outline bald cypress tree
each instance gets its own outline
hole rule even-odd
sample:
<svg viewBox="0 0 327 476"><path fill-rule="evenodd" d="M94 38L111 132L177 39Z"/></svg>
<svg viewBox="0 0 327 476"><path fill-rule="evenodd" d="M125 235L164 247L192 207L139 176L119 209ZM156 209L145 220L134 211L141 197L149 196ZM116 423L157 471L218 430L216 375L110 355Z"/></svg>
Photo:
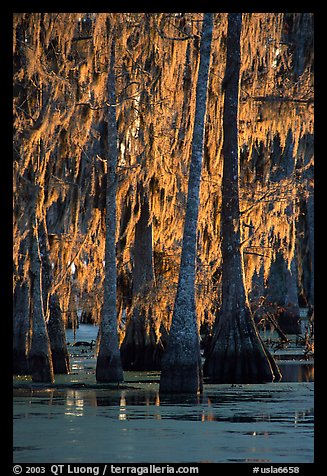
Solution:
<svg viewBox="0 0 327 476"><path fill-rule="evenodd" d="M105 264L104 297L100 326L100 334L99 351L97 356L96 373L96 380L99 382L118 382L123 381L123 372L119 349L117 326L117 312L116 308L117 292L116 245L116 200L117 178L116 170L118 153L117 148L116 94L115 91L115 44L114 33L112 29L109 35L110 47L110 51L109 70L107 88L108 97L107 130L107 173L106 196L106 213L105 222L106 226L105 247ZM110 26L108 21L107 27L109 31Z"/></svg>
<svg viewBox="0 0 327 476"><path fill-rule="evenodd" d="M278 368L261 340L252 317L245 289L243 261L240 245L239 169L238 126L239 84L241 58L240 53L240 39L242 24L242 13L229 13L228 18L227 52L225 76L223 81L224 99L223 122L223 189L221 222L222 244L222 309L216 325L211 347L204 366L204 374L219 383L258 383L280 378Z"/></svg>
<svg viewBox="0 0 327 476"><path fill-rule="evenodd" d="M204 16L200 49L200 62L197 82L196 97L196 107L190 168L186 211L178 286L170 332L166 349L161 361L160 393L196 393L202 391L202 371L198 330L195 305L195 275L196 253L196 238L199 204L199 194L203 155L207 91L213 24L213 13L205 13Z"/></svg>
<svg viewBox="0 0 327 476"><path fill-rule="evenodd" d="M32 223L32 228L30 246L30 284L31 288L30 313L32 324L31 343L29 353L29 368L34 382L46 382L53 383L54 379L54 375L50 343L45 320L42 290L42 268L39 243L38 226L38 221L34 213L34 219Z"/></svg>

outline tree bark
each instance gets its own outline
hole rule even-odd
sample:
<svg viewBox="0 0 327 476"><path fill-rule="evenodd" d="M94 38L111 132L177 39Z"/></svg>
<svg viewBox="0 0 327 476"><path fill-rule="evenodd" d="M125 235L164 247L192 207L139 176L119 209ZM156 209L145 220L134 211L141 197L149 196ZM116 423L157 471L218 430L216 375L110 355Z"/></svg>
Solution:
<svg viewBox="0 0 327 476"><path fill-rule="evenodd" d="M284 307L283 311L279 317L279 324L284 332L288 334L297 334L301 333L300 316L300 310L298 296L297 264L296 253L292 259L289 268L285 262L285 274L286 290L284 302Z"/></svg>
<svg viewBox="0 0 327 476"><path fill-rule="evenodd" d="M50 290L53 279L53 273L50 260L50 247L48 239L46 221L45 216L39 225L39 239L42 268L42 290L44 309L44 313L49 337L52 356L53 368L55 374L68 374L70 369L69 355L67 349L65 329L60 307L59 299L56 291L50 294Z"/></svg>
<svg viewBox="0 0 327 476"><path fill-rule="evenodd" d="M271 265L266 293L268 300L275 308L274 316L283 332L289 334L297 334L301 332L301 327L299 323L300 315L298 295L299 295L297 274L298 270L296 247L296 235L297 231L296 214L296 200L290 196L288 205L284 212L287 218L288 224L288 237L286 245L283 241L278 240L279 247L284 247L284 253L277 251L275 261ZM290 187L294 186L294 178L296 159L294 155L294 145L293 132L289 130L283 152L278 146L274 159L276 170L271 173L271 180L278 184L281 181L287 179Z"/></svg>
<svg viewBox="0 0 327 476"><path fill-rule="evenodd" d="M314 269L314 195L313 184L309 188L309 196L306 205L307 209L306 222L307 226L308 246L309 259L310 269L309 271L310 275L310 287L308 296L308 300L310 311L313 312L314 306L314 278L315 274Z"/></svg>
<svg viewBox="0 0 327 476"><path fill-rule="evenodd" d="M117 326L117 312L116 308L117 294L116 244L116 199L117 177L116 170L117 166L118 154L117 143L118 145L116 112L115 73L114 69L115 65L115 46L114 37L111 33L111 47L109 71L107 87L108 99L108 131L106 152L107 156L106 212L105 265L104 294L104 300L101 317L99 332L99 349L97 357L96 370L96 380L99 382L119 382L123 381L123 371L121 363Z"/></svg>
<svg viewBox="0 0 327 476"><path fill-rule="evenodd" d="M202 392L202 370L198 327L195 306L195 277L196 255L196 238L199 204L199 196L204 144L204 131L206 112L207 88L208 82L213 23L213 13L205 13L204 17L200 50L200 62L198 74L196 93L196 105L191 158L188 187L187 202L177 294L175 301L172 322L167 345L161 361L160 393L195 393Z"/></svg>
<svg viewBox="0 0 327 476"><path fill-rule="evenodd" d="M240 68L241 61L240 52L240 39L242 24L242 13L228 13L227 54L225 76L223 81L224 99L223 124L223 154L224 162L223 166L221 232L222 236L222 305L221 314L217 323L210 350L204 364L204 375L219 383L259 383L273 380L280 377L277 366L268 352L265 348L256 328L245 291L243 261L240 246L239 170L238 127L238 115Z"/></svg>
<svg viewBox="0 0 327 476"><path fill-rule="evenodd" d="M67 346L65 329L62 317L58 295L55 293L49 297L49 319L47 323L48 335L49 335L54 371L55 374L68 374L70 370L70 361Z"/></svg>
<svg viewBox="0 0 327 476"><path fill-rule="evenodd" d="M13 373L25 375L29 373L28 359L29 345L29 331L30 327L28 310L29 308L29 287L28 282L25 278L23 269L25 260L26 260L27 248L26 237L20 244L17 275L18 276L17 281L15 284L13 300Z"/></svg>
<svg viewBox="0 0 327 476"><path fill-rule="evenodd" d="M132 275L134 308L132 316L127 325L124 339L120 348L122 363L124 370L160 370L160 356L163 346L161 341L157 342L157 338L152 319L151 304L144 302L147 293L153 284L154 280L153 246L152 225L149 221L150 219L150 213L148 197L142 185L139 185L138 189L140 212L140 216L135 228L135 237L133 251L133 268Z"/></svg>
<svg viewBox="0 0 327 476"><path fill-rule="evenodd" d="M50 343L45 320L42 293L42 277L41 260L39 247L38 226L38 222L36 218L32 222L34 227L31 238L30 257L31 308L30 309L32 325L31 345L29 355L29 365L33 382L48 382L53 383L54 376Z"/></svg>

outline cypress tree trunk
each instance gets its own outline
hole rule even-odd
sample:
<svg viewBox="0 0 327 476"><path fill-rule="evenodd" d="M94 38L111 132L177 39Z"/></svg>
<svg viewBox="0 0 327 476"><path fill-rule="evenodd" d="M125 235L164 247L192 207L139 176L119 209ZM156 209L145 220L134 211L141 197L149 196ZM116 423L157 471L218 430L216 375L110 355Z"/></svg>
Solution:
<svg viewBox="0 0 327 476"><path fill-rule="evenodd" d="M196 106L191 159L189 176L187 201L179 277L171 327L167 345L161 361L160 393L197 393L202 391L202 372L199 337L195 305L195 275L196 253L196 238L199 204L199 195L203 156L207 90L213 25L213 13L205 13L204 17L200 50L200 61L196 93Z"/></svg>
<svg viewBox="0 0 327 476"><path fill-rule="evenodd" d="M314 306L314 253L314 193L313 184L311 183L308 190L309 194L306 206L307 206L306 222L307 226L309 260L310 266L309 272L310 274L310 286L308 298L309 310L313 318ZM311 177L312 182L314 177Z"/></svg>
<svg viewBox="0 0 327 476"><path fill-rule="evenodd" d="M297 334L301 332L301 328L299 322L300 314L298 298L297 271L296 255L294 255L289 268L286 260L282 253L277 250L275 261L271 263L266 289L266 297L269 308L269 310L274 316L283 332L287 334Z"/></svg>
<svg viewBox="0 0 327 476"><path fill-rule="evenodd" d="M50 295L49 302L49 319L47 323L48 335L49 335L54 371L55 374L68 374L70 370L70 361L66 341L66 335L59 300L57 293L55 293Z"/></svg>
<svg viewBox="0 0 327 476"><path fill-rule="evenodd" d="M13 314L13 373L18 374L25 375L29 373L28 360L28 347L29 325L28 306L29 308L29 291L27 282L24 280L20 280L16 285L14 291Z"/></svg>
<svg viewBox="0 0 327 476"><path fill-rule="evenodd" d="M146 292L153 283L154 279L153 248L152 225L149 221L150 215L148 197L141 184L138 188L140 212L140 216L135 228L135 238L133 250L133 270L132 274L133 290L133 299L137 301L134 305L133 315L127 325L125 336L120 349L123 366L124 370L156 370L160 368L160 354L162 347L162 343L157 341L155 330L153 324L150 303L141 303L146 297Z"/></svg>
<svg viewBox="0 0 327 476"><path fill-rule="evenodd" d="M301 328L299 323L300 315L298 297L298 290L296 246L296 237L297 227L295 215L296 206L294 198L291 198L289 203L285 210L285 214L289 225L289 230L287 242L288 249L286 250L288 257L283 253L277 250L275 262L271 265L266 294L269 300L275 307L275 317L280 327L285 333L296 334L301 332ZM296 160L294 156L294 143L292 131L289 130L283 152L278 146L274 160L277 166L275 171L271 172L271 178L276 184L285 179L289 180L290 186L292 186ZM284 243L278 240L279 248L286 247Z"/></svg>
<svg viewBox="0 0 327 476"><path fill-rule="evenodd" d="M29 355L29 364L33 382L48 382L53 383L54 379L51 350L50 343L45 320L42 293L42 277L41 260L39 247L38 226L36 217L32 222L34 226L33 232L31 237L30 256L30 267L31 305L30 309L32 324L32 328L31 345Z"/></svg>
<svg viewBox="0 0 327 476"><path fill-rule="evenodd" d="M296 256L295 254L291 261L290 268L285 261L285 277L286 291L284 301L284 308L279 318L279 322L280 326L285 333L292 334L297 334L301 333L300 318L300 311L298 297L297 270L297 263Z"/></svg>
<svg viewBox="0 0 327 476"><path fill-rule="evenodd" d="M296 204L294 198L286 209L286 214L290 223L290 228L288 244L291 253L289 265L285 260L284 267L286 289L284 297L284 309L279 318L279 323L283 331L286 333L296 334L301 332L301 327L299 322L300 314L298 296L297 261L296 244L296 232L297 228L295 214ZM296 160L294 156L294 141L292 132L289 131L287 138L284 152L282 156L282 162L286 177L291 180L294 173Z"/></svg>
<svg viewBox="0 0 327 476"><path fill-rule="evenodd" d="M117 312L116 308L117 294L116 244L116 196L117 180L116 171L118 155L117 144L117 129L116 112L115 73L114 69L115 63L115 47L113 34L111 37L111 50L107 89L109 106L108 111L107 161L106 207L105 268L104 291L104 300L99 331L99 349L97 357L96 370L96 380L99 382L119 382L123 381L123 371L121 363L117 326Z"/></svg>
<svg viewBox="0 0 327 476"><path fill-rule="evenodd" d="M306 204L306 226L308 241L309 268L307 271L310 277L310 284L308 292L308 296L309 312L313 320L314 306L314 276L315 278L314 265L315 258L314 249L314 178L313 165L307 170L308 188L308 196ZM308 162L312 156L309 153Z"/></svg>
<svg viewBox="0 0 327 476"><path fill-rule="evenodd" d="M238 126L238 116L240 59L240 37L242 25L242 13L228 13L227 52L226 67L223 85L224 93L223 138L223 155L224 159L222 188L223 188L221 225L222 239L222 311L216 326L211 346L204 365L204 375L219 383L255 383L271 381L276 377L280 377L277 367L261 340L252 317L245 289L243 262L240 247L239 173Z"/></svg>
<svg viewBox="0 0 327 476"><path fill-rule="evenodd" d="M43 294L44 314L47 324L47 328L49 337L52 356L53 368L55 374L68 374L70 369L69 355L67 348L64 323L62 317L58 296L56 292L51 293L51 286L53 279L53 274L50 259L50 247L47 232L46 221L45 216L39 226L39 238L42 266L42 286Z"/></svg>
<svg viewBox="0 0 327 476"><path fill-rule="evenodd" d="M15 285L13 299L13 373L25 375L29 373L28 360L29 336L29 330L30 326L29 319L29 288L27 280L23 277L23 264L26 258L26 238L21 243L19 252L20 256L19 258L17 275L18 277Z"/></svg>

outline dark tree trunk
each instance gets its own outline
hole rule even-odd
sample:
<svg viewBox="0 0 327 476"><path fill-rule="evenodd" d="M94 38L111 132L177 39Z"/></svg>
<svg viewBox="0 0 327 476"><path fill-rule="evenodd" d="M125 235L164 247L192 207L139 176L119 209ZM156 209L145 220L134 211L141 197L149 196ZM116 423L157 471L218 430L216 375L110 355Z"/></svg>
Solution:
<svg viewBox="0 0 327 476"><path fill-rule="evenodd" d="M126 334L121 347L121 354L123 369L127 370L148 371L160 369L161 356L164 349L164 345L161 338L158 341L154 328L150 325L147 329L147 319L152 319L149 315L146 320L145 315L139 314L140 310L136 308L132 317L127 326Z"/></svg>
<svg viewBox="0 0 327 476"><path fill-rule="evenodd" d="M309 308L312 313L314 308L314 274L315 276L314 267L314 194L313 185L311 184L308 191L309 195L307 202L307 213L306 217L308 240L309 265L310 284L308 298Z"/></svg>
<svg viewBox="0 0 327 476"><path fill-rule="evenodd" d="M300 308L299 306L298 293L297 264L296 253L290 262L290 267L285 263L286 270L285 271L286 291L285 296L283 310L279 317L279 324L282 330L287 334L297 334L301 333L300 316Z"/></svg>
<svg viewBox="0 0 327 476"><path fill-rule="evenodd" d="M47 328L49 337L52 356L53 368L55 374L68 374L70 369L69 355L67 348L65 330L57 292L51 293L51 285L53 281L53 273L50 260L50 248L47 231L45 216L39 226L39 238L42 267L42 282L44 313L47 324Z"/></svg>
<svg viewBox="0 0 327 476"><path fill-rule="evenodd" d="M16 271L17 278L15 285L13 299L13 373L25 375L29 373L28 361L30 324L29 319L29 286L27 277L24 274L24 267L27 255L27 240L25 237L20 244L18 262L18 268Z"/></svg>
<svg viewBox="0 0 327 476"><path fill-rule="evenodd" d="M28 314L29 304L29 289L27 281L20 279L16 284L14 291L13 314L13 373L18 374L25 375L29 373L28 358L29 334L29 318Z"/></svg>
<svg viewBox="0 0 327 476"><path fill-rule="evenodd" d="M123 366L124 370L158 370L160 367L160 356L163 346L161 341L157 342L157 339L152 318L151 308L151 304L145 302L148 290L153 286L154 276L152 226L150 222L150 214L148 198L146 193L141 184L138 188L140 212L140 216L135 228L135 236L133 252L133 269L132 276L134 308L132 316L126 327L126 333L120 349Z"/></svg>
<svg viewBox="0 0 327 476"><path fill-rule="evenodd" d="M63 318L64 327L68 329L72 329L75 337L76 330L79 328L79 321L75 297L72 288L72 283L68 282L66 286L66 294L63 306L65 311L65 318Z"/></svg>
<svg viewBox="0 0 327 476"><path fill-rule="evenodd" d="M59 300L56 293L49 297L49 319L47 323L48 334L49 336L52 355L54 374L68 374L70 370L70 361L67 347L65 329L62 317Z"/></svg>
<svg viewBox="0 0 327 476"><path fill-rule="evenodd" d="M277 252L275 261L271 265L267 282L266 291L266 310L272 314L285 334L296 334L301 332L301 328L299 323L300 313L298 300L297 269L295 255L291 261L290 269L284 257L280 252Z"/></svg>
<svg viewBox="0 0 327 476"><path fill-rule="evenodd" d="M107 145L105 149L107 160L106 208L106 212L105 265L104 294L104 300L101 317L99 332L99 349L97 357L96 370L96 380L99 382L119 382L123 381L123 372L120 355L117 325L117 311L116 307L117 295L116 243L116 199L117 177L116 171L118 155L117 144L117 133L115 79L115 47L113 35L110 35L111 50L107 89L109 106L108 107L108 128Z"/></svg>
<svg viewBox="0 0 327 476"><path fill-rule="evenodd" d="M28 312L29 298L28 286L27 282L22 280L22 282L16 284L14 292L14 314L13 337L13 373L25 375L29 373L28 358L28 346L29 324Z"/></svg>
<svg viewBox="0 0 327 476"><path fill-rule="evenodd" d="M200 61L196 93L196 105L191 158L188 187L187 201L178 285L173 314L172 323L166 348L161 361L160 393L195 393L202 392L202 371L199 336L195 305L195 276L196 254L196 238L199 204L199 195L203 156L207 91L213 24L213 13L205 13L204 17L200 50Z"/></svg>
<svg viewBox="0 0 327 476"><path fill-rule="evenodd" d="M258 273L254 273L252 280L251 290L249 293L248 297L250 304L251 311L256 324L257 324L263 319L264 315L264 307L263 305L264 299L263 299L265 287L264 284L264 269L262 264L260 268Z"/></svg>
<svg viewBox="0 0 327 476"><path fill-rule="evenodd" d="M224 93L223 131L223 151L224 163L223 167L221 232L222 236L222 309L215 330L209 353L205 361L204 374L212 380L219 383L258 383L270 381L281 376L273 359L265 348L256 328L250 309L245 289L243 262L240 246L239 174L238 125L238 117L240 58L240 37L242 25L242 13L229 13L228 18L227 51L226 68L223 84Z"/></svg>
<svg viewBox="0 0 327 476"><path fill-rule="evenodd" d="M38 226L37 219L34 219L33 226L34 229L31 236L30 257L30 289L31 301L30 310L32 325L32 330L31 343L29 355L29 365L33 382L48 382L53 383L54 379L51 350L50 343L45 320L42 293L42 277L41 260L39 247Z"/></svg>
<svg viewBox="0 0 327 476"><path fill-rule="evenodd" d="M289 234L287 242L287 250L284 249L284 253L277 251L276 260L271 266L266 292L269 302L275 307L274 316L283 332L291 334L296 334L301 332L301 327L299 322L300 314L298 297L299 293L297 271L298 273L297 254L295 248L297 227L295 215L295 200L290 197L290 201L285 211L289 225ZM276 148L275 163L275 171L271 173L271 180L277 183L285 179L289 180L290 186L292 186L296 160L294 156L294 143L292 131L289 130L283 152L281 151L280 147ZM286 245L279 241L279 248ZM285 257L286 253L290 256Z"/></svg>

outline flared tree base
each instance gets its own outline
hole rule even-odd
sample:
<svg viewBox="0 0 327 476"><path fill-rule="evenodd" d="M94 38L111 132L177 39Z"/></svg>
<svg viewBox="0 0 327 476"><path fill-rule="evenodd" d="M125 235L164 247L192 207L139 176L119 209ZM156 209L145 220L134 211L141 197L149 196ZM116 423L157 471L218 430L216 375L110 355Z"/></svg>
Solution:
<svg viewBox="0 0 327 476"><path fill-rule="evenodd" d="M56 350L52 349L52 354L53 368L54 374L61 374L65 375L69 373L70 369L70 361L68 353L64 350Z"/></svg>
<svg viewBox="0 0 327 476"><path fill-rule="evenodd" d="M149 332L147 331L143 322L137 319L131 319L128 324L124 340L123 341L120 350L122 365L124 370L133 371L149 371L160 370L160 365L161 359L164 349L164 345L161 338L158 340L153 328L151 327Z"/></svg>
<svg viewBox="0 0 327 476"><path fill-rule="evenodd" d="M263 383L281 380L281 374L275 361L261 339L257 331L249 310L246 309L224 319L222 315L218 324L212 343L204 364L203 370L204 376L208 378L211 382L234 384Z"/></svg>
<svg viewBox="0 0 327 476"><path fill-rule="evenodd" d="M52 363L47 355L43 354L30 354L29 359L29 367L33 382L44 383L54 383L54 375Z"/></svg>
<svg viewBox="0 0 327 476"><path fill-rule="evenodd" d="M124 381L123 371L121 366L120 357L115 357L109 354L99 354L97 358L96 369L96 381L100 383L100 382L105 383L119 383Z"/></svg>
<svg viewBox="0 0 327 476"><path fill-rule="evenodd" d="M280 380L281 376L278 370L272 365L268 358L264 359L260 353L253 350L250 354L245 352L233 357L229 356L229 363L226 362L226 354L222 352L213 353L205 362L203 370L205 378L206 376L210 382L214 383L235 384L266 383Z"/></svg>
<svg viewBox="0 0 327 476"><path fill-rule="evenodd" d="M203 389L202 376L202 371L200 363L196 363L188 365L175 363L177 364L164 364L161 371L159 391L160 394L177 394L186 393L195 394L202 393Z"/></svg>
<svg viewBox="0 0 327 476"><path fill-rule="evenodd" d="M186 393L195 395L203 392L203 382L202 367L199 342L197 338L189 340L186 345L184 341L174 338L170 335L169 341L161 362L161 370L159 390L159 394L177 394Z"/></svg>

